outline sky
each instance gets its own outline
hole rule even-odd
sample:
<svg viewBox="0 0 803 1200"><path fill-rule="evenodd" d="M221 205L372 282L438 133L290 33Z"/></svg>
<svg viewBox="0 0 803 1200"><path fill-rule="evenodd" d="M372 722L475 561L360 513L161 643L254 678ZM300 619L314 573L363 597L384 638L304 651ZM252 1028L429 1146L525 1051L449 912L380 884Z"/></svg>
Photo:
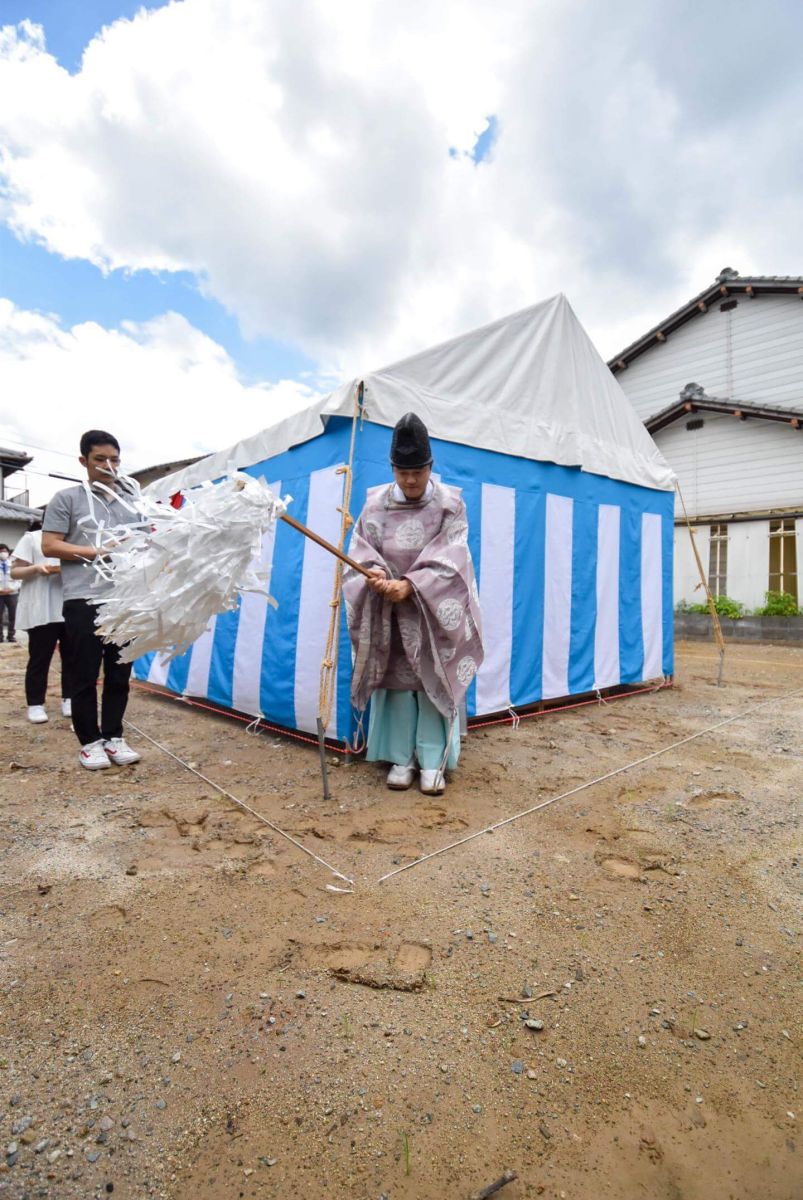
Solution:
<svg viewBox="0 0 803 1200"><path fill-rule="evenodd" d="M801 0L613 0L604 6L593 0L382 0L174 0L142 6L125 0L0 0L0 444L35 454L26 480L37 504L63 484L50 475L80 473L75 454L80 431L95 426L117 433L129 469L218 449L254 432L347 379L564 291L603 356L608 358L731 266L746 274L803 274L803 81L798 62L803 33Z"/></svg>

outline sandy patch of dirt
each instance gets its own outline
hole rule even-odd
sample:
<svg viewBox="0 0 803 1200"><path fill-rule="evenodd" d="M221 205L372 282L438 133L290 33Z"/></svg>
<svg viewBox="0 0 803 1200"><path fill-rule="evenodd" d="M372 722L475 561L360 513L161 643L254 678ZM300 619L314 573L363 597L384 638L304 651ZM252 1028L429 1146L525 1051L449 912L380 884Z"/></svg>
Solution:
<svg viewBox="0 0 803 1200"><path fill-rule="evenodd" d="M286 1200L465 1200L511 1168L519 1177L498 1193L503 1200L542 1196L550 1200L796 1200L803 1192L800 1144L800 845L797 836L803 780L803 698L788 700L378 885L393 868L803 682L803 650L729 646L725 688L715 688L716 656L704 645L680 646L676 689L476 732L444 798L386 791L381 769L360 762L331 769L332 802L322 802L316 751L139 691L131 700L131 719L356 881L350 889L282 838L147 744L136 768L82 773L66 721L33 728L23 719L23 651L4 645L0 657L0 990L0 1195L14 1200L114 1196L198 1200L259 1197Z"/></svg>

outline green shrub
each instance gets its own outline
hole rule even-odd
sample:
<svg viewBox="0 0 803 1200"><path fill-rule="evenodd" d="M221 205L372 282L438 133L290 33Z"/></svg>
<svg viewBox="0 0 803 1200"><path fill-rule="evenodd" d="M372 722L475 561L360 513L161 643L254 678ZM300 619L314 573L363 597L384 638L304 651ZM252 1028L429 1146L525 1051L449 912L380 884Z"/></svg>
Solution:
<svg viewBox="0 0 803 1200"><path fill-rule="evenodd" d="M765 592L765 605L754 610L756 616L792 616L803 615L803 609L799 609L796 601L792 595L786 592L769 591Z"/></svg>
<svg viewBox="0 0 803 1200"><path fill-rule="evenodd" d="M721 617L732 619L739 619L745 615L744 605L726 596L718 596L713 598L716 613ZM684 611L706 615L709 613L708 603L690 604Z"/></svg>

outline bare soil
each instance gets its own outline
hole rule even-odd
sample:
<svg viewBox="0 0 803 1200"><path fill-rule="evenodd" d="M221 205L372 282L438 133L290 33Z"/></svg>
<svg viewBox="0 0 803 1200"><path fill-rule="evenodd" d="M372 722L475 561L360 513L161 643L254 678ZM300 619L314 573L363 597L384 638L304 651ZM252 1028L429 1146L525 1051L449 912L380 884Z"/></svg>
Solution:
<svg viewBox="0 0 803 1200"><path fill-rule="evenodd" d="M388 792L380 768L359 762L331 769L333 800L323 803L316 750L138 690L132 696L130 719L355 880L353 891L278 835L146 742L140 765L90 774L79 767L70 725L53 711L48 726L27 725L22 700L23 649L0 646L0 1197L134 1197L392 1200L467 1200L510 1170L519 1176L497 1193L504 1200L541 1196L554 1200L797 1200L803 1193L800 1152L799 847L795 834L803 788L803 692L379 884L378 877L412 859L777 695L803 688L803 649L729 646L725 686L718 690L711 648L680 645L675 689L473 732L445 797Z"/></svg>

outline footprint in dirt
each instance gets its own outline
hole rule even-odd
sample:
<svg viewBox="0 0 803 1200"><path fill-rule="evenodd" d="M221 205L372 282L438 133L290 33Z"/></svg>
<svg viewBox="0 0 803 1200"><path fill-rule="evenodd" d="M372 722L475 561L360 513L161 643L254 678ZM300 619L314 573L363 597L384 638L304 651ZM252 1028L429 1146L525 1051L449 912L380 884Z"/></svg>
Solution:
<svg viewBox="0 0 803 1200"><path fill-rule="evenodd" d="M313 965L322 966L341 981L378 989L388 989L402 991L420 991L426 982L426 973L432 962L432 948L426 942L404 941L394 951L380 942L358 942L340 942L332 944L306 947L304 957Z"/></svg>
<svg viewBox="0 0 803 1200"><path fill-rule="evenodd" d="M691 797L685 801L685 807L706 809L711 808L722 808L739 802L743 803L745 798L741 793L734 791L706 791Z"/></svg>
<svg viewBox="0 0 803 1200"><path fill-rule="evenodd" d="M609 856L600 856L596 860L601 869L608 875L613 878L625 880L642 881L642 869L639 864L626 858Z"/></svg>

